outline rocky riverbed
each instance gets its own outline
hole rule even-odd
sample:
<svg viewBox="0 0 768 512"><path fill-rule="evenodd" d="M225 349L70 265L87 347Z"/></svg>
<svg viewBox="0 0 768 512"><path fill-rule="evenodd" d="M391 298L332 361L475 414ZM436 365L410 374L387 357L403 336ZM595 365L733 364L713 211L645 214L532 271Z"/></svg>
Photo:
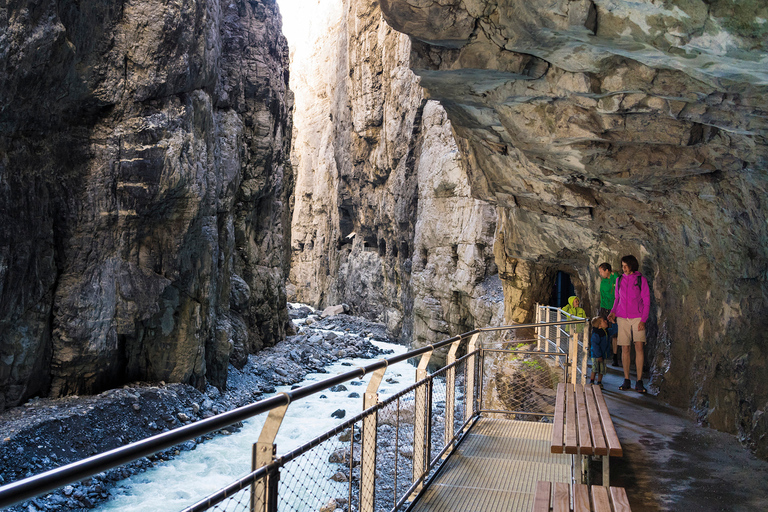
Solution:
<svg viewBox="0 0 768 512"><path fill-rule="evenodd" d="M387 338L385 325L372 323L362 318L341 314L323 318L309 307L289 304L289 312L299 333L256 355L249 355L240 369L230 364L226 390L209 386L204 392L187 385L137 382L93 396L56 399L34 399L23 405L0 413L0 462L0 484L4 485L183 425L221 413L266 397L275 391L275 386L295 384L310 372L323 373L325 365L343 358L378 358L384 353L368 340L394 342ZM237 424L210 435L198 438L130 464L101 473L84 481L7 509L13 511L72 510L90 509L107 498L109 489L115 482L153 466L157 462L172 458L182 451L195 449L197 445L216 435L228 435L240 428Z"/></svg>

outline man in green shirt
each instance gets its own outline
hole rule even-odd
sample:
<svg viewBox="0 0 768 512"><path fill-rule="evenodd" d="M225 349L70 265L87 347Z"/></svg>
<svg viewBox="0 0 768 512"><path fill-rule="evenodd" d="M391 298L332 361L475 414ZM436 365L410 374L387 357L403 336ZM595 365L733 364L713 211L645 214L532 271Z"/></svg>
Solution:
<svg viewBox="0 0 768 512"><path fill-rule="evenodd" d="M601 278L600 287L600 303L599 316L608 317L613 307L615 299L615 286L618 274L613 272L610 264L606 262L599 264L598 271ZM613 366L619 366L618 357L617 337L612 337L613 361Z"/></svg>

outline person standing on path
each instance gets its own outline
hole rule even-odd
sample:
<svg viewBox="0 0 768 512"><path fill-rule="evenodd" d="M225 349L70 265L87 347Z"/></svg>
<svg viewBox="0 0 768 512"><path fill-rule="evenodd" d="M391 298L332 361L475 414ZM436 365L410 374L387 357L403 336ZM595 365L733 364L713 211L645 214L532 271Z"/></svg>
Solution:
<svg viewBox="0 0 768 512"><path fill-rule="evenodd" d="M615 300L615 284L619 273L613 272L610 264L606 262L599 264L598 271L601 278L600 285L600 306L598 316L608 317L613 307ZM611 340L611 344L613 359L612 366L619 367L618 356L618 352L617 337L613 336Z"/></svg>
<svg viewBox="0 0 768 512"><path fill-rule="evenodd" d="M578 296L571 296L568 300L568 304L561 308L563 312L574 317L586 318L586 314L584 309L580 307L580 300ZM584 328L583 324L578 324L576 325L569 325L567 329L569 333L582 333ZM568 318L572 320L575 318Z"/></svg>
<svg viewBox="0 0 768 512"><path fill-rule="evenodd" d="M650 310L650 292L647 280L638 270L639 266L638 260L632 255L628 255L621 258L623 275L617 278L615 292L615 302L608 319L612 321L617 320L618 328L618 345L622 347L622 364L625 378L620 390L631 390L630 373L630 347L633 343L635 348L637 378L635 390L641 393L645 393L642 377L644 358L644 345L646 341L646 324Z"/></svg>
<svg viewBox="0 0 768 512"><path fill-rule="evenodd" d="M591 323L593 328L590 340L590 355L592 359L592 372L590 376L590 384L596 384L602 388L603 386L602 382L603 378L606 373L606 365L605 361L610 353L610 338L615 339L615 335L617 328L616 324L609 326L607 319L603 316L599 316L592 319ZM597 382L594 381L597 375Z"/></svg>

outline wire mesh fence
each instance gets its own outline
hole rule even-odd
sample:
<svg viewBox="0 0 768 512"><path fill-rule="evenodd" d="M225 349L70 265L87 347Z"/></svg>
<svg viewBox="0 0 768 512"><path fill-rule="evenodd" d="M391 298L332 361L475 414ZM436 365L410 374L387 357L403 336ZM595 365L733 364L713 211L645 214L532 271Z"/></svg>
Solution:
<svg viewBox="0 0 768 512"><path fill-rule="evenodd" d="M480 409L486 416L528 421L547 421L554 413L557 383L564 381L565 373L558 364L552 364L552 359L565 361L566 354L544 356L538 351L507 349L483 349L482 388Z"/></svg>
<svg viewBox="0 0 768 512"><path fill-rule="evenodd" d="M460 342L467 340L468 336L456 338L447 365L428 375L425 355L417 371L418 382L377 404L376 389L386 369L382 369L377 382L365 395L366 410L293 451L280 455L273 453L280 448L262 441L255 450L270 450L266 458L254 456L254 465L268 464L186 510L191 511L213 510L229 512L379 512L401 510L413 501L423 485L433 476L479 414L529 421L548 421L554 410L557 383L569 380L569 338L560 326L542 326L533 338L527 333L518 339L495 335L490 344L477 346L479 332L473 335L465 355L456 361L454 356ZM537 312L537 320L561 319L559 311ZM583 357L583 347L577 355Z"/></svg>
<svg viewBox="0 0 768 512"><path fill-rule="evenodd" d="M250 510L251 498L251 494L249 489L245 490L242 490L221 503L220 503L213 506L208 510L224 512L247 512Z"/></svg>
<svg viewBox="0 0 768 512"><path fill-rule="evenodd" d="M383 404L378 414L377 439L377 475L375 490L375 511L392 510L413 482L414 454L414 432L416 420L416 389L411 389L389 400Z"/></svg>
<svg viewBox="0 0 768 512"><path fill-rule="evenodd" d="M300 453L292 457L281 467L277 496L277 509L301 512L332 511L337 509L348 510L352 496L357 496L357 492L352 490L359 488L360 476L360 465L362 457L362 419L356 421L348 422L335 431L333 435Z"/></svg>
<svg viewBox="0 0 768 512"><path fill-rule="evenodd" d="M476 393L467 393L467 382L479 390L481 381L475 377L481 359L478 352L464 357L360 414L294 451L277 458L273 465L279 467L267 478L242 479L240 487L251 484L251 489L239 489L233 484L229 497L212 497L187 510L216 510L230 512L248 511L345 512L372 511L379 512L397 510L412 500L421 483L434 473L457 439L475 407L471 405ZM376 429L372 442L366 440L366 429ZM271 486L275 489L274 498L268 498L264 488Z"/></svg>

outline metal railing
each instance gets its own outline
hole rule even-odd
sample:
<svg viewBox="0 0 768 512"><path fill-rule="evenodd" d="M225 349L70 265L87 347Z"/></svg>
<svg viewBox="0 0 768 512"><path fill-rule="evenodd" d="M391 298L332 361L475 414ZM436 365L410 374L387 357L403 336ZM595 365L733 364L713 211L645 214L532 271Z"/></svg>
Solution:
<svg viewBox="0 0 768 512"><path fill-rule="evenodd" d="M500 414L540 422L552 414L556 383L567 378L570 353L562 350L522 350L518 339L514 348L484 346L478 342L481 333L583 324L567 320L479 329L427 346L369 364L323 381L300 388L113 450L0 487L0 508L31 498L264 413L268 416L258 440L253 446L252 471L214 494L187 508L185 512L208 510L260 512L283 510L331 511L336 510L367 512L399 509L414 499L448 456L458 445L478 416ZM368 374L372 374L363 399L363 412L293 451L278 456L274 441L286 410L295 401ZM420 356L415 384L379 403L377 391L388 366ZM445 366L428 375L427 367L433 352L444 347L449 348ZM459 348L466 340L466 355L457 359Z"/></svg>
<svg viewBox="0 0 768 512"><path fill-rule="evenodd" d="M536 310L535 321L537 325L536 330L537 347L539 351L554 351L558 353L567 353L572 364L570 368L571 374L568 382L585 384L588 372L589 350L589 334L590 330L588 319L569 314L559 308L536 304ZM575 325L571 321L579 321Z"/></svg>

